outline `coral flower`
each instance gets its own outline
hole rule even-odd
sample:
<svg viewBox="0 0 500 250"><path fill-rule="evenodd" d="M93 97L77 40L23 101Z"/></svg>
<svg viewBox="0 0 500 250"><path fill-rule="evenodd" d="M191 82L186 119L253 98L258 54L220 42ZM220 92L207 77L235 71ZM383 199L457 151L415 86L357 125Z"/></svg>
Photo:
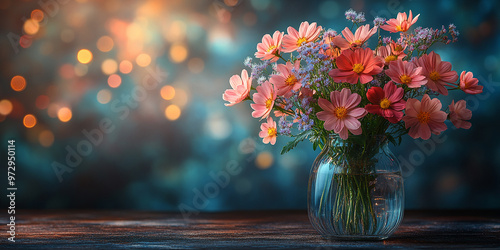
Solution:
<svg viewBox="0 0 500 250"><path fill-rule="evenodd" d="M246 70L242 70L241 77L238 75L233 75L229 81L232 88L225 91L223 95L223 100L228 101L225 105L227 106L231 106L235 104L239 103L245 99L249 94L251 87L252 78L249 78L248 74Z"/></svg>
<svg viewBox="0 0 500 250"><path fill-rule="evenodd" d="M283 32L277 31L276 30L272 37L268 34L264 35L262 39L262 43L257 44L257 52L255 53L255 57L259 58L262 60L271 60L271 62L276 62L279 58L283 36Z"/></svg>
<svg viewBox="0 0 500 250"><path fill-rule="evenodd" d="M284 96L288 98L292 95L292 91L296 91L300 89L301 85L301 80L292 73L292 69L295 68L296 72L299 70L300 65L300 61L296 60L294 64L287 62L286 65L280 64L276 65L278 74L271 77L270 82L276 87L277 91L277 95Z"/></svg>
<svg viewBox="0 0 500 250"><path fill-rule="evenodd" d="M400 44L393 41L391 41L390 45L392 54L399 56L402 55L406 56L406 53L405 55L404 51L408 45L406 43L404 46Z"/></svg>
<svg viewBox="0 0 500 250"><path fill-rule="evenodd" d="M373 35L377 32L377 27L373 27L371 30L368 23L367 25L360 26L356 31L354 35L350 29L346 27L342 32L342 33L345 38L345 39L340 36L335 37L333 40L334 44L341 48L355 48L359 47L363 44Z"/></svg>
<svg viewBox="0 0 500 250"><path fill-rule="evenodd" d="M453 83L457 81L458 75L456 71L451 70L452 66L450 62L441 61L441 57L437 54L433 52L427 55L423 55L416 61L416 65L423 68L423 73L426 77L428 81L427 83L427 87L444 95L448 95L448 90L444 87L451 85L448 83Z"/></svg>
<svg viewBox="0 0 500 250"><path fill-rule="evenodd" d="M317 25L315 22L310 24L306 21L307 22L302 22L298 31L292 27L288 27L287 32L289 33L283 37L283 52L292 52L298 49L302 44L314 41L319 35L323 27Z"/></svg>
<svg viewBox="0 0 500 250"><path fill-rule="evenodd" d="M422 75L422 67L417 67L411 62L398 60L390 62L389 67L385 72L387 76L389 76L394 82L407 85L410 88L418 88L427 83L427 81L424 75Z"/></svg>
<svg viewBox="0 0 500 250"><path fill-rule="evenodd" d="M390 123L395 123L399 122L403 118L403 112L401 111L405 109L406 101L402 99L404 94L403 88L397 88L395 84L391 81L384 85L383 89L379 87L372 87L368 90L366 95L368 99L372 104L367 104L365 108L367 112L379 115L387 119Z"/></svg>
<svg viewBox="0 0 500 250"><path fill-rule="evenodd" d="M460 89L469 94L478 94L483 92L483 86L479 85L478 84L478 80L477 78L473 78L473 74L472 72L468 72L462 71L461 75L460 76L460 86L459 84Z"/></svg>
<svg viewBox="0 0 500 250"><path fill-rule="evenodd" d="M449 118L453 125L457 128L469 129L471 127L471 123L467 121L470 120L472 116L472 114L471 110L467 109L466 106L466 102L465 100L461 100L456 103L455 104L454 99L451 104L449 106Z"/></svg>
<svg viewBox="0 0 500 250"><path fill-rule="evenodd" d="M444 122L448 116L445 112L440 110L442 105L438 98L431 99L426 93L423 97L421 102L416 99L409 98L406 105L406 114L402 119L405 123L405 127L410 129L408 133L413 139L421 138L425 140L429 139L432 133L437 134L448 129Z"/></svg>
<svg viewBox="0 0 500 250"><path fill-rule="evenodd" d="M259 136L263 139L263 143L267 144L270 143L273 145L276 143L277 133L277 129L276 122L271 119L273 118L269 117L268 117L266 123L261 124L260 129L261 127L261 132L259 132Z"/></svg>
<svg viewBox="0 0 500 250"><path fill-rule="evenodd" d="M255 103L250 105L254 110L251 115L255 118L259 118L264 119L268 117L274 105L276 97L276 89L269 81L265 81L264 83L256 88L257 92L253 94L253 100Z"/></svg>
<svg viewBox="0 0 500 250"><path fill-rule="evenodd" d="M384 63L379 57L375 57L372 50L368 48L364 49L359 48L354 51L350 50L344 50L340 56L338 57L336 62L338 68L330 71L329 74L334 80L336 82L347 82L353 84L357 84L359 80L363 85L373 80L373 75L379 74L383 69Z"/></svg>
<svg viewBox="0 0 500 250"><path fill-rule="evenodd" d="M391 45L387 45L385 46L380 46L376 51L376 55L384 59L385 65L390 65L388 64L392 61L401 60L407 55L404 53L395 54L398 52L393 50Z"/></svg>
<svg viewBox="0 0 500 250"><path fill-rule="evenodd" d="M330 96L331 102L323 98L319 98L318 103L320 107L324 110L317 113L317 116L319 120L325 121L324 128L329 131L333 130L344 140L348 138L348 131L355 135L360 135L362 132L361 124L359 120L367 114L366 110L363 108L357 107L361 101L361 96L355 93L351 95L351 90L345 87L341 92L337 91L330 92Z"/></svg>
<svg viewBox="0 0 500 250"><path fill-rule="evenodd" d="M387 21L386 20L387 25L382 25L380 28L390 32L392 33L401 32L405 32L417 21L420 14L413 18L412 12L410 9L409 13L409 17L405 12L401 13L398 13L397 18L398 19L391 19Z"/></svg>

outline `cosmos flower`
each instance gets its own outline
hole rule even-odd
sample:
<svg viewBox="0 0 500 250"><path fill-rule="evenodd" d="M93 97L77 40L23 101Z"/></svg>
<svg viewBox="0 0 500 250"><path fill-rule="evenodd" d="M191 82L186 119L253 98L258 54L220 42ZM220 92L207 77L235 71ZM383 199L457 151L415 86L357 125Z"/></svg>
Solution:
<svg viewBox="0 0 500 250"><path fill-rule="evenodd" d="M380 27L380 28L390 32L392 33L401 32L405 32L417 21L420 14L413 18L412 12L410 9L409 13L409 17L405 12L401 13L398 13L397 18L386 21L387 24Z"/></svg>
<svg viewBox="0 0 500 250"><path fill-rule="evenodd" d="M385 45L387 46L380 46L376 51L376 55L384 59L385 65L390 65L388 64L392 61L401 60L407 55L405 53L401 53L397 54L394 53L391 46L389 45Z"/></svg>
<svg viewBox="0 0 500 250"><path fill-rule="evenodd" d="M441 61L441 57L437 54L433 52L429 54L422 55L419 59L415 61L416 65L423 68L423 73L427 79L427 87L432 90L439 92L440 94L447 95L448 91L445 86L450 86L450 83L456 82L458 78L457 72L451 70L452 66L450 62Z"/></svg>
<svg viewBox="0 0 500 250"><path fill-rule="evenodd" d="M363 108L357 107L361 101L361 96L355 93L351 95L351 90L345 87L341 92L337 91L330 92L330 96L331 102L323 98L319 98L318 103L323 110L316 114L319 120L325 121L324 128L329 131L333 130L344 140L348 138L348 131L355 135L358 135L362 133L361 124L359 120L367 114L366 110Z"/></svg>
<svg viewBox="0 0 500 250"><path fill-rule="evenodd" d="M404 94L403 88L397 88L395 84L391 81L384 85L383 89L380 87L372 87L368 90L366 94L368 99L372 104L367 104L365 108L367 112L379 115L387 119L390 123L395 123L399 122L402 118L404 109L406 105L406 101L402 99Z"/></svg>
<svg viewBox="0 0 500 250"><path fill-rule="evenodd" d="M425 140L430 139L431 133L435 134L439 134L447 129L447 127L444 122L447 118L447 114L441 110L442 105L438 98L431 99L426 93L421 100L423 101L418 101L417 99L409 98L406 105L405 115L402 119L405 123L406 129L410 128L408 133L413 139L421 138Z"/></svg>
<svg viewBox="0 0 500 250"><path fill-rule="evenodd" d="M315 22L310 24L306 21L307 22L302 22L300 26L299 31L292 27L288 27L287 32L289 33L283 37L283 47L282 52L292 52L298 49L303 43L307 43L315 40L319 35L323 27L317 25Z"/></svg>
<svg viewBox="0 0 500 250"><path fill-rule="evenodd" d="M346 27L342 32L342 33L344 37L338 36L333 39L334 44L342 48L357 48L361 46L363 44L373 35L377 32L377 27L373 27L371 30L368 23L365 25L361 26L356 30L355 34L352 33L350 29Z"/></svg>
<svg viewBox="0 0 500 250"><path fill-rule="evenodd" d="M225 106L231 106L235 104L239 103L245 99L249 94L252 82L252 78L249 78L247 71L243 69L240 77L239 75L233 75L229 81L232 88L225 91L223 95L223 100L230 102L225 104Z"/></svg>
<svg viewBox="0 0 500 250"><path fill-rule="evenodd" d="M274 75L270 78L270 82L276 87L277 91L277 95L284 96L288 98L292 95L292 90L295 91L299 90L302 84L300 78L297 78L295 74L291 70L295 68L296 73L299 69L300 65L300 61L296 60L294 64L287 62L285 66L285 64L280 64L276 65L278 74Z"/></svg>
<svg viewBox="0 0 500 250"><path fill-rule="evenodd" d="M467 109L466 106L466 102L465 100L461 100L456 103L455 104L454 99L451 104L449 106L449 119L457 129L458 128L468 129L471 127L471 123L467 120L471 120L472 114L471 110Z"/></svg>
<svg viewBox="0 0 500 250"><path fill-rule="evenodd" d="M283 36L283 32L277 31L276 30L272 37L268 34L264 35L262 39L262 42L257 45L257 52L255 53L255 57L259 58L262 60L269 60L272 62L276 62L279 58Z"/></svg>
<svg viewBox="0 0 500 250"><path fill-rule="evenodd" d="M422 67L416 67L414 63L400 60L390 62L389 67L385 72L387 76L391 77L391 80L397 83L406 85L410 88L418 88L427 83L426 77L422 73Z"/></svg>
<svg viewBox="0 0 500 250"><path fill-rule="evenodd" d="M276 143L277 133L277 126L275 121L270 117L268 117L266 122L261 124L260 129L261 127L261 131L259 133L259 137L263 138L263 143L267 144L270 143L273 145Z"/></svg>
<svg viewBox="0 0 500 250"><path fill-rule="evenodd" d="M332 69L328 74L333 78L335 82L347 82L353 84L357 84L359 80L363 85L373 80L373 76L382 72L384 63L379 57L375 57L372 50L368 48L364 49L359 48L354 51L350 50L344 50L341 55L337 59L337 69Z"/></svg>
<svg viewBox="0 0 500 250"><path fill-rule="evenodd" d="M276 97L276 91L275 86L268 81L265 81L264 83L256 88L257 92L253 94L253 101L256 103L251 104L252 109L255 109L252 113L252 117L264 119L268 117L273 108Z"/></svg>
<svg viewBox="0 0 500 250"><path fill-rule="evenodd" d="M479 85L478 84L478 79L473 77L473 73L472 72L468 72L462 71L461 75L460 76L460 81L459 85L460 89L469 94L478 94L483 92L483 86Z"/></svg>

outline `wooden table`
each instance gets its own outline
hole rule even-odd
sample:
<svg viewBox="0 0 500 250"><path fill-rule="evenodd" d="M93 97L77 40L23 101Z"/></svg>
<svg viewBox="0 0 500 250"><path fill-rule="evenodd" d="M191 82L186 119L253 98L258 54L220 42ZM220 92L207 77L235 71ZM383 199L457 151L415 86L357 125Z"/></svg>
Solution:
<svg viewBox="0 0 500 250"><path fill-rule="evenodd" d="M111 248L197 248L230 247L234 248L247 247L278 248L310 248L327 249L331 247L398 247L455 248L459 247L476 248L481 247L500 248L500 218L499 211L406 211L403 223L392 237L384 241L333 241L324 239L317 234L310 224L305 211L267 211L204 213L184 219L181 214L174 213L121 211L17 211L16 243L8 243L6 231L2 230L1 248L21 248L25 249L56 248L90 248L94 249ZM5 217L1 221L5 229L7 221Z"/></svg>

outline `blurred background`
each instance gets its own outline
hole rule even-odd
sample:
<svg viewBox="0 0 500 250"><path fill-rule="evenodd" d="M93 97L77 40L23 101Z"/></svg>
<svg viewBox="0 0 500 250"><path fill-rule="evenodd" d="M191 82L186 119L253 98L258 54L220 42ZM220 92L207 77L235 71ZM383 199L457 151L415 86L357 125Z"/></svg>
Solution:
<svg viewBox="0 0 500 250"><path fill-rule="evenodd" d="M229 87L229 77L242 71L244 58L253 55L263 35L292 26L297 28L302 21L317 22L324 27L339 31L352 25L343 16L348 8L364 12L368 23L376 16L394 18L398 12L411 10L422 15L415 26L440 28L454 22L461 34L457 43L432 48L458 71L471 70L484 86L484 94L466 98L473 115L471 130L449 129L437 140L424 143L406 137L401 146L392 149L405 166L406 207L412 209L431 209L500 208L500 146L498 138L500 79L499 2L491 0L467 1L371 1L355 0L349 1L191 0L149 1L87 0L53 0L27 1L1 0L0 5L0 43L1 67L0 104L1 152L4 165L7 153L7 140L16 139L16 165L17 208L38 209L92 208L99 209L135 209L177 211L184 209L212 211L262 209L306 209L307 185L310 165L318 154L307 141L286 155L278 155L288 138L279 138L276 146L264 145L258 136L260 121L251 117L249 102L229 108L223 105L222 92ZM7 187L6 165L0 175L2 187ZM443 103L465 97L460 93L452 93ZM8 207L4 194L1 199L2 207Z"/></svg>

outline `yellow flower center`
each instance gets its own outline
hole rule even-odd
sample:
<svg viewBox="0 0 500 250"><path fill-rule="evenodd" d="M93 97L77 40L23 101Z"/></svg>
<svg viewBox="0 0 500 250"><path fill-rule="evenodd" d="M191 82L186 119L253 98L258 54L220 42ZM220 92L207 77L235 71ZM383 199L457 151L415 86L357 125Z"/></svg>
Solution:
<svg viewBox="0 0 500 250"><path fill-rule="evenodd" d="M398 44L396 44L396 46L394 48L395 51L402 51L403 49L402 45Z"/></svg>
<svg viewBox="0 0 500 250"><path fill-rule="evenodd" d="M434 71L432 71L429 76L430 79L434 81L439 80L440 78L440 76L438 72Z"/></svg>
<svg viewBox="0 0 500 250"><path fill-rule="evenodd" d="M277 135L277 131L276 128L272 127L269 127L267 133L268 131L268 136L273 137Z"/></svg>
<svg viewBox="0 0 500 250"><path fill-rule="evenodd" d="M411 77L405 74L401 76L400 77L400 81L404 84L409 84L411 81L412 80Z"/></svg>
<svg viewBox="0 0 500 250"><path fill-rule="evenodd" d="M364 66L361 64L354 64L353 67L353 71L359 74L360 73L364 70Z"/></svg>
<svg viewBox="0 0 500 250"><path fill-rule="evenodd" d="M383 109L386 109L390 107L391 103L392 102L387 99L388 98L383 98L385 99L382 99L380 103L380 107Z"/></svg>
<svg viewBox="0 0 500 250"><path fill-rule="evenodd" d="M335 115L338 119L343 119L347 114L347 109L344 107L337 107L334 109Z"/></svg>
<svg viewBox="0 0 500 250"><path fill-rule="evenodd" d="M427 112L420 112L417 116L418 121L421 123L425 124L429 122L430 118L430 114Z"/></svg>
<svg viewBox="0 0 500 250"><path fill-rule="evenodd" d="M271 108L271 106L273 102L273 100L271 99L267 99L265 105L266 103L266 107L267 109Z"/></svg>
<svg viewBox="0 0 500 250"><path fill-rule="evenodd" d="M300 38L297 40L297 46L301 46L303 44L301 43L307 42L307 39L304 37Z"/></svg>
<svg viewBox="0 0 500 250"><path fill-rule="evenodd" d="M272 45L268 48L267 52L274 51L272 50L276 49L276 46Z"/></svg>
<svg viewBox="0 0 500 250"><path fill-rule="evenodd" d="M286 85L291 86L295 84L296 82L297 84L297 80L296 77L292 74L291 74L286 78L285 83Z"/></svg>
<svg viewBox="0 0 500 250"><path fill-rule="evenodd" d="M397 56L393 55L391 55L386 57L385 58L385 62L388 63L392 61L393 61L397 60Z"/></svg>
<svg viewBox="0 0 500 250"><path fill-rule="evenodd" d="M397 31L404 32L405 30L400 26L402 25L397 25L396 28Z"/></svg>

